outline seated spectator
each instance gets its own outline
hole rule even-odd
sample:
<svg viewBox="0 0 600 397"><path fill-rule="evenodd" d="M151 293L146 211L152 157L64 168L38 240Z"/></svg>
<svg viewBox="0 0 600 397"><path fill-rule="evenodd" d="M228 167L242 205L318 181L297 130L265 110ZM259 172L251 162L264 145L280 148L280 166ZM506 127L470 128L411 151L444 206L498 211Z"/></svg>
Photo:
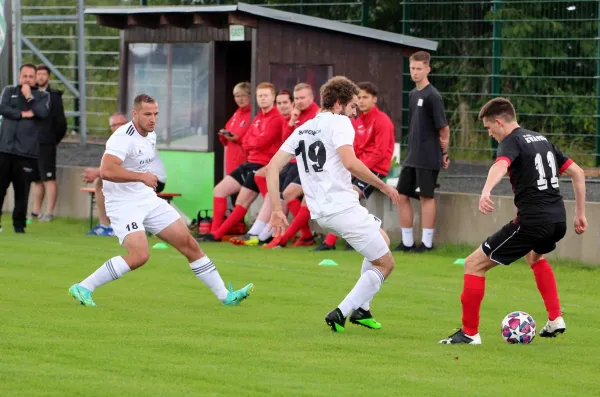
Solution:
<svg viewBox="0 0 600 397"><path fill-rule="evenodd" d="M115 235L111 226L109 218L107 217L105 205L105 198L102 190L103 184L100 174L100 168L86 168L82 174L82 179L87 183L94 183L96 205L98 212L99 222L87 235L105 236L110 237ZM158 182L156 192L159 193L163 191L166 185L166 170L157 150L155 159L150 166L150 172L157 174ZM127 123L126 117L121 113L115 113L109 117L109 124L112 134L119 128Z"/></svg>
<svg viewBox="0 0 600 397"><path fill-rule="evenodd" d="M285 234L271 241L265 248L273 248L277 246L285 246L289 240L295 236L298 231L302 232L300 238L295 241L293 246L309 246L315 244L314 238L309 225L310 218L310 214L305 202L302 201L303 192L295 158L281 171L280 176L281 180L280 187L283 199L292 214L294 218ZM311 86L305 83L300 83L295 86L294 91L294 109L284 134L283 140L285 141L294 130L309 120L313 119L319 111L319 107L314 101L314 95Z"/></svg>
<svg viewBox="0 0 600 397"><path fill-rule="evenodd" d="M390 118L376 106L378 91L377 87L371 82L363 82L358 84L359 88L358 105L360 113L354 125L356 133L354 144L356 156L379 178L384 179L389 172L391 165L395 143L394 126ZM358 192L360 199L368 199L375 188L371 185L353 176L352 182L354 190ZM323 243L314 250L316 251L333 250L338 237L330 233L326 237ZM348 244L345 249L352 250Z"/></svg>
<svg viewBox="0 0 600 397"><path fill-rule="evenodd" d="M249 128L251 119L250 98L250 84L247 82L241 82L236 85L233 90L234 99L238 107L236 111L228 121L223 129L218 132L220 141L225 147L225 171L227 175L231 174L239 166L246 162L247 156L242 146L243 139Z"/></svg>
<svg viewBox="0 0 600 397"><path fill-rule="evenodd" d="M200 237L199 241L219 241L234 225L243 220L249 207L257 197L259 192L264 196L266 195L265 167L279 148L281 141L281 133L285 120L274 105L275 97L275 89L273 84L264 82L259 84L256 89L256 98L260 111L253 120L250 127L243 140L243 147L248 155L248 160L228 175L214 188L213 209L213 216L211 232ZM227 197L238 193L234 210L224 222L225 213L227 208ZM255 175L263 177L255 180Z"/></svg>
<svg viewBox="0 0 600 397"><path fill-rule="evenodd" d="M244 245L251 246L262 245L271 241L272 232L268 223L272 210L270 198L266 194L263 204L255 221L249 231L245 234L241 236L232 238L230 242L236 245ZM293 98L291 93L286 90L281 90L276 97L276 106L281 115L283 116L286 122L290 120L293 107ZM287 206L283 206L284 211L287 215ZM255 179L258 178L260 183L260 176L255 176ZM284 125L284 130L287 130L287 125ZM282 130L282 136L285 133Z"/></svg>

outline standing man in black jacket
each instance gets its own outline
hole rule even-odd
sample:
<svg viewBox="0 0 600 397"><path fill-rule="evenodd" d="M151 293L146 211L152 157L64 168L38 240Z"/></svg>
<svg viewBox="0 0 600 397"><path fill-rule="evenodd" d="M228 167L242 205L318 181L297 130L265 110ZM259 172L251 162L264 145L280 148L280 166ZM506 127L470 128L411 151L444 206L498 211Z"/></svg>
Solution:
<svg viewBox="0 0 600 397"><path fill-rule="evenodd" d="M40 148L37 169L35 174L34 197L33 211L31 216L38 219L43 222L48 222L52 220L58 196L58 186L56 180L56 162L57 146L64 137L66 133L67 127L62 98L63 92L52 88L49 84L50 78L50 73L49 69L46 65L42 64L37 66L36 80L38 89L42 91L46 91L50 97L50 116L44 120L44 127L40 137ZM47 192L46 212L41 213L41 209L44 198Z"/></svg>
<svg viewBox="0 0 600 397"><path fill-rule="evenodd" d="M12 181L15 198L15 205L13 213L13 225L16 233L25 233L29 191L39 152L39 143L44 121L49 115L50 97L47 92L38 90L36 86L36 66L32 64L25 64L20 67L19 80L19 85L5 87L1 94L0 107L0 114L3 118L0 130L0 208L1 210L8 187Z"/></svg>

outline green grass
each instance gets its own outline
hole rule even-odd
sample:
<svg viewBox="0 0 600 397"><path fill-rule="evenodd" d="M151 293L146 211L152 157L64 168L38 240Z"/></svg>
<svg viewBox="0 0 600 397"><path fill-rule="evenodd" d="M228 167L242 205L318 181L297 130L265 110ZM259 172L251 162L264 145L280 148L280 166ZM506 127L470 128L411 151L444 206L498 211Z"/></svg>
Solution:
<svg viewBox="0 0 600 397"><path fill-rule="evenodd" d="M148 265L93 292L98 308L79 307L66 293L69 286L87 276L108 259L123 252L114 238L84 237L85 223L59 220L50 224L33 223L24 235L15 235L9 228L0 234L0 396L264 396L364 395L377 396L490 396L518 392L539 396L568 396L595 395L600 388L597 376L600 345L599 271L565 263L554 263L568 328L566 335L553 340L536 338L530 346L507 345L500 336L500 321L510 310L528 311L542 328L546 315L530 270L522 263L490 272L481 315L482 346L449 346L436 344L460 325L460 295L463 269L452 261L469 253L470 247L450 247L422 256L396 254L397 268L373 301L373 312L384 327L379 332L348 325L344 334L333 334L324 323L324 315L341 301L358 277L361 259L355 252L313 253L304 248L269 251L226 244L204 244L204 249L216 263L223 278L238 287L252 281L256 286L254 294L239 307L223 307L195 276L174 249L154 251ZM319 267L316 263L327 257L337 260L339 267Z"/></svg>

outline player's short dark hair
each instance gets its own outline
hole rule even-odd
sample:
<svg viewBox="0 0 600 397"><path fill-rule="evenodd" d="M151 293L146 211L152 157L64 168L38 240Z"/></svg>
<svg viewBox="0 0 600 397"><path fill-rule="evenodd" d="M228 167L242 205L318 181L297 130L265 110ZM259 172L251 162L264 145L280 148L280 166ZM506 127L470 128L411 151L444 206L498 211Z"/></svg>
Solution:
<svg viewBox="0 0 600 397"><path fill-rule="evenodd" d="M420 51L416 52L410 56L409 61L418 61L422 62L427 65L431 64L430 63L431 57L429 53L425 51Z"/></svg>
<svg viewBox="0 0 600 397"><path fill-rule="evenodd" d="M494 119L501 118L507 121L514 121L516 118L516 113L515 109L513 105L508 98L501 97L497 97L487 102L481 109L479 113L479 119L482 120L485 118Z"/></svg>
<svg viewBox="0 0 600 397"><path fill-rule="evenodd" d="M378 93L378 89L376 85L372 82L366 81L367 82L362 82L358 83L358 85L359 89L365 91L369 94L375 97L377 97Z"/></svg>
<svg viewBox="0 0 600 397"><path fill-rule="evenodd" d="M36 66L37 71L45 70L50 76L51 72L50 69L44 64L40 64Z"/></svg>
<svg viewBox="0 0 600 397"><path fill-rule="evenodd" d="M30 68L37 72L37 66L32 63L25 63L20 66L19 72L20 72L25 68Z"/></svg>
<svg viewBox="0 0 600 397"><path fill-rule="evenodd" d="M154 98L147 94L140 94L135 97L134 102L134 109L140 109L142 105L142 103L146 103L153 104L157 102Z"/></svg>
<svg viewBox="0 0 600 397"><path fill-rule="evenodd" d="M294 101L293 96L291 92L287 90L280 90L277 94L276 96L283 95L287 95L289 98L290 102L292 102Z"/></svg>
<svg viewBox="0 0 600 397"><path fill-rule="evenodd" d="M349 79L343 76L334 76L327 81L320 89L321 104L323 109L332 109L337 101L339 101L340 105L345 106L352 101L353 97L359 94L359 89L357 85Z"/></svg>

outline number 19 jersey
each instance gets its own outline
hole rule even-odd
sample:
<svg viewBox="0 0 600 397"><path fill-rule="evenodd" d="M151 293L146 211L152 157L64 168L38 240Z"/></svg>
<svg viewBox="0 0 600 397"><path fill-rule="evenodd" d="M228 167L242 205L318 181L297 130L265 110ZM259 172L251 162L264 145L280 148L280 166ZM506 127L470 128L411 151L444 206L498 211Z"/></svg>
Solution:
<svg viewBox="0 0 600 397"><path fill-rule="evenodd" d="M515 197L514 202L518 210L518 218L521 223L534 225L563 222L567 220L563 199L559 189L559 177L573 162L542 135L519 127L512 132L499 143L497 161L504 160L509 164L508 172Z"/></svg>
<svg viewBox="0 0 600 397"><path fill-rule="evenodd" d="M316 219L343 211L351 207L359 204L358 194L352 187L350 172L345 168L337 151L339 147L346 145L353 145L355 132L350 119L344 115L337 115L330 112L322 112L296 129L283 144L279 149L296 156L298 170L307 205L310 211L312 219Z"/></svg>

